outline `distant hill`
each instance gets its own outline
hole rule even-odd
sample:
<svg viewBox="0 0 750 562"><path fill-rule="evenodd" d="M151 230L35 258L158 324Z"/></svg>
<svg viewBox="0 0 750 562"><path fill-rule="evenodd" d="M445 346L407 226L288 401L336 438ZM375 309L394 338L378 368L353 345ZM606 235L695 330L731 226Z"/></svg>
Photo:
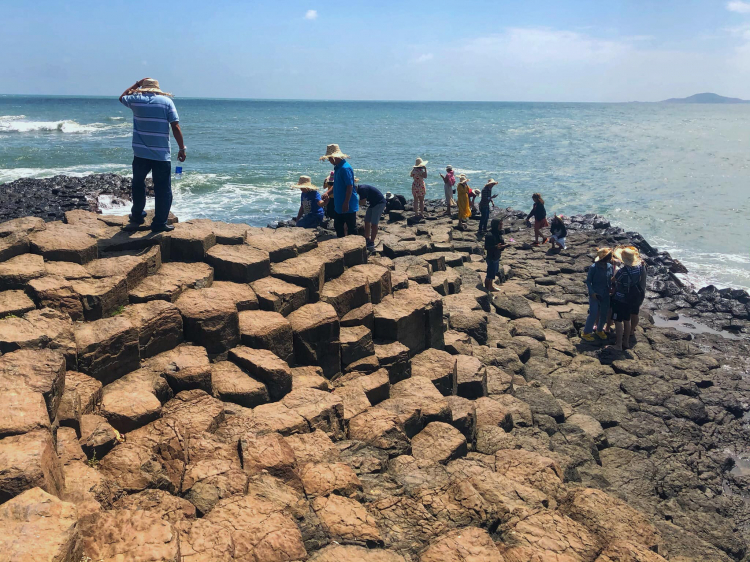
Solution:
<svg viewBox="0 0 750 562"><path fill-rule="evenodd" d="M713 93L700 93L684 98L670 98L660 103L671 103L694 104L737 104L750 103L750 101L737 98L726 97Z"/></svg>

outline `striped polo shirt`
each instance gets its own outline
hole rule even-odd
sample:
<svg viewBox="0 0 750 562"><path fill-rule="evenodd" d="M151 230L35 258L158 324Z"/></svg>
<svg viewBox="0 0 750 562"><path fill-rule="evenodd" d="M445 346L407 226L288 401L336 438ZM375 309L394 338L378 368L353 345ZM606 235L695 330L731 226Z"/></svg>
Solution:
<svg viewBox="0 0 750 562"><path fill-rule="evenodd" d="M137 94L123 96L121 102L133 111L133 130L132 147L135 156L146 159L161 161L171 161L170 132L170 123L178 122L179 118L174 103L169 97L151 93L139 93Z"/></svg>

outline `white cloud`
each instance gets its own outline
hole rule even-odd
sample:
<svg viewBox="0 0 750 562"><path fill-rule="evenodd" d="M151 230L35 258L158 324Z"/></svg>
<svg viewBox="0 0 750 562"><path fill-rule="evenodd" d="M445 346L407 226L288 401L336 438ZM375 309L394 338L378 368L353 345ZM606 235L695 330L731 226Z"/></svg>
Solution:
<svg viewBox="0 0 750 562"><path fill-rule="evenodd" d="M726 9L733 12L742 13L750 13L750 3L739 0L732 0L727 3Z"/></svg>
<svg viewBox="0 0 750 562"><path fill-rule="evenodd" d="M305 15L304 18L308 20L316 20L318 16L318 14L317 10L308 10Z"/></svg>
<svg viewBox="0 0 750 562"><path fill-rule="evenodd" d="M429 61L433 59L434 57L433 53L424 53L426 54L422 54L414 59L414 62L418 64L424 63Z"/></svg>

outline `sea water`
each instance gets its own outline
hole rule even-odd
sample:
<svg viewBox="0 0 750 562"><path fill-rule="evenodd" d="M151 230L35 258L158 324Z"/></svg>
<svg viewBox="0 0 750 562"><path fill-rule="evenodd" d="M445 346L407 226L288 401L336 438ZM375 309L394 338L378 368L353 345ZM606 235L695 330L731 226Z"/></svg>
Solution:
<svg viewBox="0 0 750 562"><path fill-rule="evenodd" d="M428 160L427 198L444 197L439 174L449 164L469 177L472 187L481 188L490 176L497 180L498 206L530 209L532 192L542 192L548 211L567 215L591 212L607 216L616 225L642 233L650 242L687 264L694 282L750 288L750 105L380 102L278 101L183 99L175 99L185 137L190 173L174 184L174 211L181 219L210 218L262 226L297 214L300 193L287 187L301 175L310 175L319 187L331 166L318 160L329 143L339 143L362 182L411 197L409 174L417 156ZM28 97L0 96L0 183L20 178L107 172L130 174L131 112L115 98ZM177 164L177 146L173 141L173 165Z"/></svg>

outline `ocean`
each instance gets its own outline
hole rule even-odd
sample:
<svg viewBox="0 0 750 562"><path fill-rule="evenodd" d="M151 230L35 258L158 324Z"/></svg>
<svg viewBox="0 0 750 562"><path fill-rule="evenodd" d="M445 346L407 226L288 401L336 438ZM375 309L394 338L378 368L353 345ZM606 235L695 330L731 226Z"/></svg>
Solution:
<svg viewBox="0 0 750 562"><path fill-rule="evenodd" d="M362 182L411 197L409 173L417 155L428 161L428 199L444 196L439 174L449 164L469 177L472 187L480 188L490 176L497 180L498 206L530 210L532 192L542 192L549 212L561 214L599 213L625 229L637 231L661 250L667 250L689 268L691 283L750 288L750 105L382 102L272 101L175 98L188 151L183 179L173 182L175 198L173 210L180 219L209 218L262 226L297 214L299 193L287 187L301 175L310 175L319 186L332 167L318 160L329 143L339 143ZM0 184L20 178L110 172L130 175L131 112L112 98L0 96ZM173 141L173 168L177 149Z"/></svg>

